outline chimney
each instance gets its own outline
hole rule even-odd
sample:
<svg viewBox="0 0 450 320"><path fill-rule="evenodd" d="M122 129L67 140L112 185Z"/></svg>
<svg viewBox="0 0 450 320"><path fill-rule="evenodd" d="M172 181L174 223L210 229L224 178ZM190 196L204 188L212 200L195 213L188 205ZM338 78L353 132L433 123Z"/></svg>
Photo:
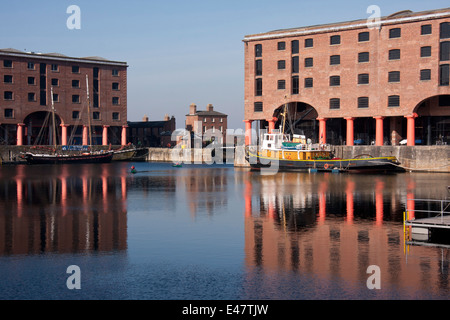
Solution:
<svg viewBox="0 0 450 320"><path fill-rule="evenodd" d="M212 112L213 110L213 105L212 104L208 104L207 106L207 110L206 111Z"/></svg>
<svg viewBox="0 0 450 320"><path fill-rule="evenodd" d="M193 115L195 115L197 111L196 107L197 109L197 107L193 102L190 106L190 113L188 114Z"/></svg>
<svg viewBox="0 0 450 320"><path fill-rule="evenodd" d="M147 115L144 115L143 119L141 119L145 122L148 122L149 118Z"/></svg>
<svg viewBox="0 0 450 320"><path fill-rule="evenodd" d="M170 119L169 115L167 113L164 118L164 121L169 121Z"/></svg>

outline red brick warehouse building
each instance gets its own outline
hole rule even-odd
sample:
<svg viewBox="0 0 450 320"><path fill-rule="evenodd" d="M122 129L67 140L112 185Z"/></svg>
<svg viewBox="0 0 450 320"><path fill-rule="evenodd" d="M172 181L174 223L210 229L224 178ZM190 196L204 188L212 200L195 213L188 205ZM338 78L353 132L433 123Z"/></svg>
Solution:
<svg viewBox="0 0 450 320"><path fill-rule="evenodd" d="M243 39L245 46L245 117L246 129L272 129L279 126L283 107L287 107L288 113L286 127L289 133L304 134L315 141L352 145L356 144L397 145L406 138L408 145L422 144L429 145L450 142L450 98L449 75L450 53L450 8L416 13L404 11L380 19L377 28L363 20L282 30L247 36Z"/></svg>
<svg viewBox="0 0 450 320"><path fill-rule="evenodd" d="M53 104L55 109L56 127L56 144L60 145L75 144L90 145L88 125L88 100L89 104L92 144L96 145L119 144L126 144L127 106L127 64L123 62L111 61L99 57L77 58L70 57L60 54L48 54L28 53L12 49L1 49L0 54L0 143L14 145L54 145L51 117L52 104L51 92L53 91ZM89 101L86 89L87 85L86 77L89 85Z"/></svg>

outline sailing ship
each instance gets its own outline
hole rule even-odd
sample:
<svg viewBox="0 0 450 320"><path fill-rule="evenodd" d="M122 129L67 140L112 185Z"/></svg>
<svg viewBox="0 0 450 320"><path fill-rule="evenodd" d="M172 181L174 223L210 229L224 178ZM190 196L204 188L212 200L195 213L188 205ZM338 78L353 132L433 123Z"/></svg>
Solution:
<svg viewBox="0 0 450 320"><path fill-rule="evenodd" d="M53 128L52 128L54 148L51 153L46 153L26 152L21 155L26 160L28 164L62 164L69 163L67 164L80 163L106 163L111 162L115 151L109 150L92 151L91 147L92 145L92 137L90 117L89 87L88 75L86 75L87 96L88 118L88 131L90 146L87 150L82 150L76 153L72 152L65 153L57 150L56 141L56 129L55 112L53 96L53 87L51 87L51 106L52 122Z"/></svg>
<svg viewBox="0 0 450 320"><path fill-rule="evenodd" d="M363 155L348 159L343 159L334 157L330 145L322 143L312 143L311 139L306 139L306 136L295 134L286 134L284 131L284 125L286 114L286 107L284 108L282 128L263 135L262 144L259 150L249 146L246 151L246 159L253 170L259 170L263 168L276 168L283 171L291 170L328 171L342 172L347 171L357 172L378 171L403 171L397 158L393 156L379 157L373 157L369 155Z"/></svg>

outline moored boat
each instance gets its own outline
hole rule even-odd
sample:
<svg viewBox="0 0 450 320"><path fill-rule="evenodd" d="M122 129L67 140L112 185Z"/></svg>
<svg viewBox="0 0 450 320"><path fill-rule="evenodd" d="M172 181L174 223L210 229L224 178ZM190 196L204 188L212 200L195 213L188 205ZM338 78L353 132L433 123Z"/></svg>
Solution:
<svg viewBox="0 0 450 320"><path fill-rule="evenodd" d="M397 158L392 156L380 157L373 157L369 155L364 155L349 159L343 159L334 157L331 150L331 146L326 144L314 144L303 136L294 134L292 140L290 135L278 132L275 129L271 134L264 134L261 148L259 150L251 147L247 149L246 158L252 169L271 168L278 170L295 170L340 171L396 171L403 170Z"/></svg>
<svg viewBox="0 0 450 320"><path fill-rule="evenodd" d="M90 152L78 154L44 154L34 153L28 152L23 154L23 159L24 157L28 164L58 164L89 163L110 163L115 152L111 151L100 151L98 152Z"/></svg>

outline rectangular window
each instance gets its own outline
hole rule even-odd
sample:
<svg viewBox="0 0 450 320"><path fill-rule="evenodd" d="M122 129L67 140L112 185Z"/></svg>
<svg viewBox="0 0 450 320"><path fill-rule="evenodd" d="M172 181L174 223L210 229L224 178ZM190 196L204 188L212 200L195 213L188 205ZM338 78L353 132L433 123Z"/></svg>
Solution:
<svg viewBox="0 0 450 320"><path fill-rule="evenodd" d="M47 92L44 90L40 90L40 105L43 106L47 105Z"/></svg>
<svg viewBox="0 0 450 320"><path fill-rule="evenodd" d="M334 55L330 56L330 65L339 65L340 63L340 55Z"/></svg>
<svg viewBox="0 0 450 320"><path fill-rule="evenodd" d="M358 42L365 42L370 40L370 33L368 32L362 32L358 34Z"/></svg>
<svg viewBox="0 0 450 320"><path fill-rule="evenodd" d="M51 78L51 85L54 86L59 86L59 80L57 78L53 78L52 80Z"/></svg>
<svg viewBox="0 0 450 320"><path fill-rule="evenodd" d="M112 119L113 121L117 121L120 120L120 113L118 112L113 112L112 115Z"/></svg>
<svg viewBox="0 0 450 320"><path fill-rule="evenodd" d="M312 88L313 86L313 78L305 78L305 88Z"/></svg>
<svg viewBox="0 0 450 320"><path fill-rule="evenodd" d="M292 54L298 54L299 52L299 41L297 40L293 40L291 43L291 50Z"/></svg>
<svg viewBox="0 0 450 320"><path fill-rule="evenodd" d="M28 77L27 82L29 85L34 85L36 84L35 77Z"/></svg>
<svg viewBox="0 0 450 320"><path fill-rule="evenodd" d="M292 79L292 94L299 94L299 77L297 76L293 76Z"/></svg>
<svg viewBox="0 0 450 320"><path fill-rule="evenodd" d="M258 96L262 96L262 80L263 79L259 78L255 80L255 95Z"/></svg>
<svg viewBox="0 0 450 320"><path fill-rule="evenodd" d="M28 62L27 67L28 70L35 70L35 64L32 62Z"/></svg>
<svg viewBox="0 0 450 320"><path fill-rule="evenodd" d="M299 58L298 56L294 56L293 58L292 56L292 73L298 73L299 71Z"/></svg>
<svg viewBox="0 0 450 320"><path fill-rule="evenodd" d="M255 57L262 57L262 44L256 44L255 47Z"/></svg>
<svg viewBox="0 0 450 320"><path fill-rule="evenodd" d="M34 93L28 93L28 100L29 102L33 102L36 101L36 94Z"/></svg>
<svg viewBox="0 0 450 320"><path fill-rule="evenodd" d="M431 69L423 69L421 70L420 71L420 80L425 81L427 80L431 80Z"/></svg>
<svg viewBox="0 0 450 320"><path fill-rule="evenodd" d="M305 68L312 67L313 67L313 58L311 57L309 58L305 58L304 64Z"/></svg>
<svg viewBox="0 0 450 320"><path fill-rule="evenodd" d="M13 67L13 63L12 60L4 60L3 63L3 67L6 68L11 68Z"/></svg>
<svg viewBox="0 0 450 320"><path fill-rule="evenodd" d="M440 43L440 61L450 61L450 41L445 41Z"/></svg>
<svg viewBox="0 0 450 320"><path fill-rule="evenodd" d="M80 81L78 80L72 80L72 88L80 88Z"/></svg>
<svg viewBox="0 0 450 320"><path fill-rule="evenodd" d="M80 96L78 95L72 95L72 103L80 103Z"/></svg>
<svg viewBox="0 0 450 320"><path fill-rule="evenodd" d="M53 96L53 102L59 102L59 95L54 93Z"/></svg>
<svg viewBox="0 0 450 320"><path fill-rule="evenodd" d="M56 72L60 69L59 68L58 64L51 64L51 71Z"/></svg>
<svg viewBox="0 0 450 320"><path fill-rule="evenodd" d="M357 100L358 108L361 109L369 108L369 97L358 97L358 102Z"/></svg>
<svg viewBox="0 0 450 320"><path fill-rule="evenodd" d="M119 83L115 82L113 83L112 84L112 90L117 91L119 91Z"/></svg>
<svg viewBox="0 0 450 320"><path fill-rule="evenodd" d="M450 22L445 22L440 24L440 39L445 39L450 38Z"/></svg>
<svg viewBox="0 0 450 320"><path fill-rule="evenodd" d="M307 48L312 48L314 44L314 42L312 38L307 38L309 39L305 39L304 47Z"/></svg>
<svg viewBox="0 0 450 320"><path fill-rule="evenodd" d="M254 112L263 112L263 103L261 102L255 102L254 105Z"/></svg>
<svg viewBox="0 0 450 320"><path fill-rule="evenodd" d="M358 54L358 62L369 62L369 56L370 58L369 52L361 52L359 53Z"/></svg>
<svg viewBox="0 0 450 320"><path fill-rule="evenodd" d="M262 74L262 59L261 61L260 59L255 61L255 72L256 76L261 76Z"/></svg>
<svg viewBox="0 0 450 320"><path fill-rule="evenodd" d="M4 110L4 117L7 118L14 118L14 113L13 109L8 109L10 108Z"/></svg>
<svg viewBox="0 0 450 320"><path fill-rule="evenodd" d="M100 120L100 112L94 112L92 113L93 117L93 120Z"/></svg>
<svg viewBox="0 0 450 320"><path fill-rule="evenodd" d="M285 80L278 80L278 90L284 90L285 88Z"/></svg>
<svg viewBox="0 0 450 320"><path fill-rule="evenodd" d="M358 74L358 84L369 84L369 74Z"/></svg>
<svg viewBox="0 0 450 320"><path fill-rule="evenodd" d="M72 73L78 73L76 74L80 73L80 69L79 66L72 66Z"/></svg>
<svg viewBox="0 0 450 320"><path fill-rule="evenodd" d="M430 24L426 24L428 25L422 25L421 28L421 35L428 35L432 33L432 25Z"/></svg>
<svg viewBox="0 0 450 320"><path fill-rule="evenodd" d="M340 109L340 99L338 98L332 98L331 100L330 98L329 104L329 108L334 110L336 109Z"/></svg>
<svg viewBox="0 0 450 320"><path fill-rule="evenodd" d="M4 83L13 83L13 76L11 75L4 75Z"/></svg>
<svg viewBox="0 0 450 320"><path fill-rule="evenodd" d="M277 62L278 66L278 70L284 70L286 66L285 60L280 60Z"/></svg>
<svg viewBox="0 0 450 320"><path fill-rule="evenodd" d="M391 49L393 50L389 50L389 60L396 60L400 59L401 54L400 53L400 49Z"/></svg>
<svg viewBox="0 0 450 320"><path fill-rule="evenodd" d="M330 86L340 86L340 76L331 76L330 79Z"/></svg>
<svg viewBox="0 0 450 320"><path fill-rule="evenodd" d="M72 111L72 119L80 119L80 112L78 111Z"/></svg>
<svg viewBox="0 0 450 320"><path fill-rule="evenodd" d="M119 97L112 97L112 104L114 105L118 105L120 104L120 100Z"/></svg>
<svg viewBox="0 0 450 320"><path fill-rule="evenodd" d="M420 56L423 57L431 57L431 46L423 46L425 47L421 47L420 52Z"/></svg>
<svg viewBox="0 0 450 320"><path fill-rule="evenodd" d="M395 38L400 38L401 36L401 28L393 28L389 30L389 37L390 39Z"/></svg>
<svg viewBox="0 0 450 320"><path fill-rule="evenodd" d="M399 107L400 105L400 96L396 95L393 95L388 97L388 107Z"/></svg>
<svg viewBox="0 0 450 320"><path fill-rule="evenodd" d="M449 64L439 65L439 84L442 86L449 86L449 79L450 74L449 71Z"/></svg>
<svg viewBox="0 0 450 320"><path fill-rule="evenodd" d="M341 36L339 35L335 35L330 37L330 45L339 45L341 42Z"/></svg>
<svg viewBox="0 0 450 320"><path fill-rule="evenodd" d="M449 107L450 105L450 95L440 95L439 98L439 104L437 104L441 107Z"/></svg>
<svg viewBox="0 0 450 320"><path fill-rule="evenodd" d="M400 71L391 71L393 72L389 72L388 77L388 82L400 82Z"/></svg>
<svg viewBox="0 0 450 320"><path fill-rule="evenodd" d="M285 42L278 42L277 46L278 50L285 50L286 44Z"/></svg>
<svg viewBox="0 0 450 320"><path fill-rule="evenodd" d="M112 76L117 76L115 77L119 76L119 71L117 69L113 69L112 72Z"/></svg>
<svg viewBox="0 0 450 320"><path fill-rule="evenodd" d="M13 92L9 91L5 91L4 94L4 100L13 100Z"/></svg>

